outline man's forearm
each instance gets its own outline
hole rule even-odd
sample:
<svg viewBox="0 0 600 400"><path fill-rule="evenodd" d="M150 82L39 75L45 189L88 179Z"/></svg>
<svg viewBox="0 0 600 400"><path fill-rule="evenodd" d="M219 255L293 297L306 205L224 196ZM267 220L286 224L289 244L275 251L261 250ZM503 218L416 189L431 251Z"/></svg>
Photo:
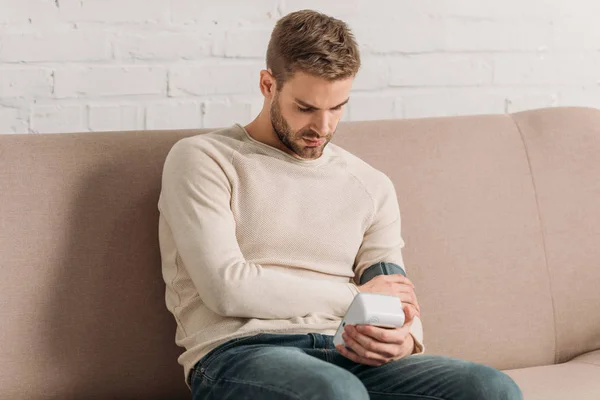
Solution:
<svg viewBox="0 0 600 400"><path fill-rule="evenodd" d="M278 271L273 271L256 264L244 262L220 270L215 268L209 269L218 273L200 275L193 272L195 268L190 268L192 280L199 289L200 296L207 306L213 311L224 316L247 318L278 319L287 319L295 317L301 317L314 313L324 313L342 317L357 292L356 286L351 283L328 280L317 280L304 278L296 275Z"/></svg>

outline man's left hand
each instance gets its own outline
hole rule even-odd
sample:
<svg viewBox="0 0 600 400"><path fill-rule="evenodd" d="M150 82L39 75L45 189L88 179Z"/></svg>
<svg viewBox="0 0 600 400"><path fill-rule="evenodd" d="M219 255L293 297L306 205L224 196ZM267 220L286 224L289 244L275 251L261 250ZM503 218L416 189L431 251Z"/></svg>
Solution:
<svg viewBox="0 0 600 400"><path fill-rule="evenodd" d="M413 353L415 346L414 339L410 333L410 329L414 318L417 314L413 308L408 306L404 308L406 320L402 327L392 329L388 328L384 328L368 325L346 325L345 330L342 336L346 344L351 350L347 349L344 345L340 345L336 346L337 350L345 357L357 363L374 366L379 366L389 362L403 358Z"/></svg>

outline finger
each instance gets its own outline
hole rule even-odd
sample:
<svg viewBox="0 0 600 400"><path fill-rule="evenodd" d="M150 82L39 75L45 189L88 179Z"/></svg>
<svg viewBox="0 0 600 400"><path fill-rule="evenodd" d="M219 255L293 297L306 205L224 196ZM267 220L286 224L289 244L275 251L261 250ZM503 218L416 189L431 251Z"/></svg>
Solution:
<svg viewBox="0 0 600 400"><path fill-rule="evenodd" d="M408 304L413 305L420 313L420 307L417 300L416 296L414 292L409 290L401 290L398 295L398 296L403 304Z"/></svg>
<svg viewBox="0 0 600 400"><path fill-rule="evenodd" d="M411 280L404 276L400 274L392 274L390 275L381 275L383 280L388 281L386 282L400 283L405 284L411 286L415 289L415 286Z"/></svg>
<svg viewBox="0 0 600 400"><path fill-rule="evenodd" d="M392 282L388 282L391 292L390 294L399 298L405 303L410 303L416 306L414 307L419 307L417 297L413 287L409 285L400 283Z"/></svg>
<svg viewBox="0 0 600 400"><path fill-rule="evenodd" d="M357 355L365 359L370 359L370 360L383 363L387 361L387 358L382 355L366 349L356 340L354 336L345 332L341 335L346 345L352 349Z"/></svg>
<svg viewBox="0 0 600 400"><path fill-rule="evenodd" d="M344 345L337 345L336 348L340 354L347 358L356 363L363 364L371 366L379 366L385 364L374 360L366 359L353 352L348 350Z"/></svg>
<svg viewBox="0 0 600 400"><path fill-rule="evenodd" d="M402 308L405 313L405 317L407 316L406 313L406 308L410 308L412 311L411 310L411 315L415 315L419 316L421 315L421 311L418 305L419 304L413 304L403 299L400 299L400 300L402 304Z"/></svg>
<svg viewBox="0 0 600 400"><path fill-rule="evenodd" d="M412 324L415 317L420 315L420 313L416 308L411 305L405 305L403 308L405 316L405 321L404 325L411 324Z"/></svg>
<svg viewBox="0 0 600 400"><path fill-rule="evenodd" d="M392 288L396 296L400 297L403 302L408 302L415 305L415 307L419 308L417 296L414 287L403 283L391 282Z"/></svg>
<svg viewBox="0 0 600 400"><path fill-rule="evenodd" d="M382 342L369 335L368 336L368 331L364 333L360 328L362 326L357 326L349 331L349 335L363 348L368 352L363 356L375 359L381 357L385 359L389 359L397 356L399 352L399 344L403 344L403 340L394 340L393 344ZM370 353L376 354L380 357L373 357Z"/></svg>
<svg viewBox="0 0 600 400"><path fill-rule="evenodd" d="M401 345L405 342L410 334L410 325L413 323L410 321L401 327L394 329L385 328L369 325L357 325L356 328L361 334L368 336L379 342L388 344Z"/></svg>
<svg viewBox="0 0 600 400"><path fill-rule="evenodd" d="M413 319L416 316L420 316L421 312L418 308L411 304L403 303L402 306L402 310L404 311L404 315L405 319ZM410 318L409 317L410 314Z"/></svg>

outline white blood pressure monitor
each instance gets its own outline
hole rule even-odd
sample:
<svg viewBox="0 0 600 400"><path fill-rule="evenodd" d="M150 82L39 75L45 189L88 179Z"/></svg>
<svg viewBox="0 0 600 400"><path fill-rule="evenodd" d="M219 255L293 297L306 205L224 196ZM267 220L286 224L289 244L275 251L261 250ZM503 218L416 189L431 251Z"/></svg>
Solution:
<svg viewBox="0 0 600 400"><path fill-rule="evenodd" d="M357 325L362 324L388 328L394 328L404 326L405 318L401 300L396 296L368 293L360 293L355 296L337 330L333 341L336 346L340 344L345 344L342 335L346 324Z"/></svg>

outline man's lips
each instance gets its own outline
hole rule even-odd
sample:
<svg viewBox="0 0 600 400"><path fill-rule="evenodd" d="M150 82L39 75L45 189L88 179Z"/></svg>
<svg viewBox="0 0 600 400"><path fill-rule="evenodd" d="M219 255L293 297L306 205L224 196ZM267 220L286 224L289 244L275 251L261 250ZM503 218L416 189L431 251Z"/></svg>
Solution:
<svg viewBox="0 0 600 400"><path fill-rule="evenodd" d="M325 141L325 139L313 139L303 138L309 147L314 147L321 146Z"/></svg>

